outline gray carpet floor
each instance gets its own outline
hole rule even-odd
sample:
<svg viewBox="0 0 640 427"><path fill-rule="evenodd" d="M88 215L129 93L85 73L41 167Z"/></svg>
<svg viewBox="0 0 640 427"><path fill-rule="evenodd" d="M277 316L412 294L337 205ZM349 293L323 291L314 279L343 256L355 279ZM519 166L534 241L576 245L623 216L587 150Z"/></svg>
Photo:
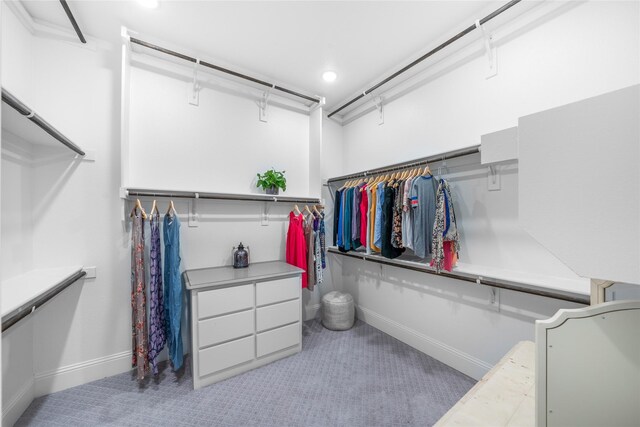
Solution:
<svg viewBox="0 0 640 427"><path fill-rule="evenodd" d="M317 320L303 325L303 351L298 354L199 390L192 390L191 374L188 366L177 374L166 367L158 379L139 384L129 372L35 399L16 425L20 426L33 425L190 426L202 425L229 426L361 426L432 425L475 384L473 379L414 349L386 334L360 321L349 331L337 332L325 330Z"/></svg>

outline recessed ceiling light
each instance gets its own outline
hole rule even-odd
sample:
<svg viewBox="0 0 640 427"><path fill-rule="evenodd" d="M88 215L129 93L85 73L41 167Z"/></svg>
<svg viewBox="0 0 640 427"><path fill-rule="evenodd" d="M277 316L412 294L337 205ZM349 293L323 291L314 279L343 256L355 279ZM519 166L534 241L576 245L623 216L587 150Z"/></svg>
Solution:
<svg viewBox="0 0 640 427"><path fill-rule="evenodd" d="M158 7L159 3L159 1L157 0L137 0L140 5L146 8L154 9Z"/></svg>
<svg viewBox="0 0 640 427"><path fill-rule="evenodd" d="M323 79L327 82L331 82L335 81L337 77L337 73L333 71L325 71L322 75Z"/></svg>

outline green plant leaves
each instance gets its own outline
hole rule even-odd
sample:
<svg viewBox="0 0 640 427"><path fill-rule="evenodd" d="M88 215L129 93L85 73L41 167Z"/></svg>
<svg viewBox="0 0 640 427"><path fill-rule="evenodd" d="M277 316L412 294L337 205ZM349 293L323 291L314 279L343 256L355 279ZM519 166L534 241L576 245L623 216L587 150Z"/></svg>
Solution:
<svg viewBox="0 0 640 427"><path fill-rule="evenodd" d="M280 188L284 191L286 191L286 179L284 175L285 171L277 171L273 168L268 170L263 174L257 173L257 187L265 189L265 190L269 188L274 187Z"/></svg>

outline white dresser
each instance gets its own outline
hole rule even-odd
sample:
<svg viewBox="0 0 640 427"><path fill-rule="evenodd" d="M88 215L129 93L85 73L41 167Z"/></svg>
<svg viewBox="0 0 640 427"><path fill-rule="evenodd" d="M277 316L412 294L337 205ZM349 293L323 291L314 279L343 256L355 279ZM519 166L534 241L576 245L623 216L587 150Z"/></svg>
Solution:
<svg viewBox="0 0 640 427"><path fill-rule="evenodd" d="M219 267L191 270L184 272L184 279L190 298L191 349L194 390L299 352L301 348L301 274L303 270L280 261L253 264L246 268Z"/></svg>

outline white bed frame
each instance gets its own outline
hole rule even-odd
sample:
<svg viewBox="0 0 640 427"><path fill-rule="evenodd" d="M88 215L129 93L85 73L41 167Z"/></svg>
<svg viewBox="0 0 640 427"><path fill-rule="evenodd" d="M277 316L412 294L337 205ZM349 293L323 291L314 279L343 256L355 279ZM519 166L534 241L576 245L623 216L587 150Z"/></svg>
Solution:
<svg viewBox="0 0 640 427"><path fill-rule="evenodd" d="M536 426L640 426L640 300L604 303L580 309L566 309L558 311L552 318L536 322Z"/></svg>

